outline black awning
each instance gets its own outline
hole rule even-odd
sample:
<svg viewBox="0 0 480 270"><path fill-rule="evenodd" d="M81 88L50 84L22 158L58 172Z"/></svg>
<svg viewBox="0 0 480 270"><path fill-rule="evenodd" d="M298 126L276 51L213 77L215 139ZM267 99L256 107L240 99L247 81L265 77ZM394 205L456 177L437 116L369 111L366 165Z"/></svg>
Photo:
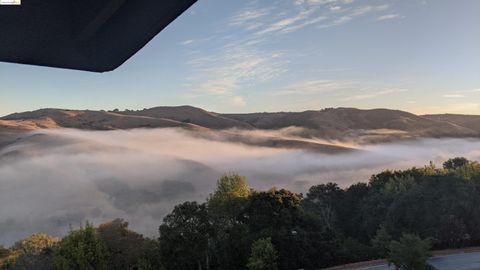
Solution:
<svg viewBox="0 0 480 270"><path fill-rule="evenodd" d="M0 5L0 61L36 65L102 72L114 70L137 52L170 23L174 20L193 4L197 0L22 0L21 5Z"/></svg>

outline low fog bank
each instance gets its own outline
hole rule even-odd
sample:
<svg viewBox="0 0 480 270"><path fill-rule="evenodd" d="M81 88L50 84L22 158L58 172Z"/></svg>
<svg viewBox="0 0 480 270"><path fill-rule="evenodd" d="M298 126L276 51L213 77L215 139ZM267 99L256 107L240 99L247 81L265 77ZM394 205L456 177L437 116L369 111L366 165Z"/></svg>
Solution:
<svg viewBox="0 0 480 270"><path fill-rule="evenodd" d="M54 235L60 235L88 220L97 224L119 217L124 218L130 222L132 228L149 236L155 236L162 219L178 203L188 200L203 200L212 191L219 176L226 172L237 172L247 177L251 186L257 189L266 189L273 186L285 187L298 192L306 192L311 185L334 181L343 187L358 181L367 181L371 175L385 169L400 169L427 164L430 160L438 164L451 157L462 156L473 159L480 159L480 140L445 139L439 140L435 139L376 145L363 146L361 151L331 155L302 150L265 148L229 142L225 139L214 141L185 130L177 129L151 129L126 131L98 131L56 130L29 134L14 144L0 150L0 244L9 245L15 241L34 232L44 232Z"/></svg>

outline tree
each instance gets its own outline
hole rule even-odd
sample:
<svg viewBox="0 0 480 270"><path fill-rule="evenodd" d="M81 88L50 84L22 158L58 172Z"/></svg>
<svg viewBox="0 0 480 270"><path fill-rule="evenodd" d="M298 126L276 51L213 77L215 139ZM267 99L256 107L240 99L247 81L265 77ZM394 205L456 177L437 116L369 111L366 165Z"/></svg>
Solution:
<svg viewBox="0 0 480 270"><path fill-rule="evenodd" d="M408 234L404 234L399 241L392 241L389 247L389 251L388 258L389 264L392 264L399 269L404 270L423 270L427 268L426 260L431 256L429 252L431 245L431 239L422 239L416 235Z"/></svg>
<svg viewBox="0 0 480 270"><path fill-rule="evenodd" d="M12 248L8 260L8 268L6 265L5 269L22 270L38 270L51 269L53 266L51 255L52 249L58 241L58 238L42 233L36 233L24 239L17 241Z"/></svg>
<svg viewBox="0 0 480 270"><path fill-rule="evenodd" d="M145 239L145 242L143 248L143 253L141 257L139 259L138 266L138 270L159 270L164 269L162 265L160 253L160 246L158 241L150 239Z"/></svg>
<svg viewBox="0 0 480 270"><path fill-rule="evenodd" d="M251 192L247 182L244 177L234 173L224 175L218 179L216 188L213 194L210 195L207 202L209 219L212 225L215 229L209 241L209 246L210 254L214 254L213 263L215 267L222 269L241 269L247 262L250 244L251 242L248 233L248 227L239 220L246 205Z"/></svg>
<svg viewBox="0 0 480 270"><path fill-rule="evenodd" d="M252 232L263 232L267 234L277 232L281 229L286 229L290 232L292 228L294 228L299 219L301 208L300 209L301 198L299 195L284 189L279 190L274 188L266 192L259 192L252 194L242 216L244 220L249 226Z"/></svg>
<svg viewBox="0 0 480 270"><path fill-rule="evenodd" d="M110 269L126 269L124 270L135 269L138 267L138 262L143 253L143 247L145 243L143 236L128 229L128 222L126 222L122 219L116 219L112 221L101 225L97 229L98 234L103 240L108 250L109 256L109 262L108 264Z"/></svg>
<svg viewBox="0 0 480 270"><path fill-rule="evenodd" d="M55 246L59 240L58 238L45 234L41 233L37 233L15 243L13 249L24 254L38 254L48 248L51 248Z"/></svg>
<svg viewBox="0 0 480 270"><path fill-rule="evenodd" d="M3 247L5 246L0 245L0 269L8 269L9 265L13 262L11 260L12 252L10 249Z"/></svg>
<svg viewBox="0 0 480 270"><path fill-rule="evenodd" d="M372 245L376 252L381 258L384 258L388 255L388 251L390 243L392 239L391 235L388 232L385 227L385 226L382 225L377 231L376 235L374 237L371 241Z"/></svg>
<svg viewBox="0 0 480 270"><path fill-rule="evenodd" d="M163 264L168 269L188 270L191 269L201 269L208 264L208 240L211 233L211 229L208 218L205 204L200 205L195 202L186 202L175 207L172 213L168 215L164 218L163 223L160 227L160 252Z"/></svg>
<svg viewBox="0 0 480 270"><path fill-rule="evenodd" d="M10 249L5 248L4 246L0 245L0 259L2 259L8 257L11 253Z"/></svg>
<svg viewBox="0 0 480 270"><path fill-rule="evenodd" d="M313 213L319 216L324 226L330 229L334 228L336 223L341 210L341 204L344 193L344 191L338 187L338 185L334 183L328 183L311 187L309 190L305 199L303 202L303 206L305 210Z"/></svg>
<svg viewBox="0 0 480 270"><path fill-rule="evenodd" d="M457 157L448 160L443 163L443 165L444 169L451 170L455 170L464 166L468 164L469 162L469 160L463 157Z"/></svg>
<svg viewBox="0 0 480 270"><path fill-rule="evenodd" d="M250 195L250 189L246 180L245 177L232 173L221 176L217 182L216 190L210 196L208 199L208 207L210 212L218 217L224 217L228 223L228 221L233 222L241 209L242 205Z"/></svg>
<svg viewBox="0 0 480 270"><path fill-rule="evenodd" d="M278 270L277 263L278 255L276 250L271 241L271 238L263 238L256 241L252 244L251 255L248 261L247 267L251 270Z"/></svg>
<svg viewBox="0 0 480 270"><path fill-rule="evenodd" d="M58 243L58 245L54 248L53 255L55 268L60 270L74 270L78 269L87 270L103 270L107 269L108 255L107 249L103 241L91 224L87 223L85 227L78 230L72 231Z"/></svg>
<svg viewBox="0 0 480 270"><path fill-rule="evenodd" d="M242 215L242 221L249 227L249 237L256 239L270 237L278 251L279 255L279 269L296 269L304 267L305 261L304 254L308 253L309 240L306 236L306 232L302 229L305 217L300 205L301 200L301 196L285 189L276 189L274 188L266 192L257 192L252 194Z"/></svg>

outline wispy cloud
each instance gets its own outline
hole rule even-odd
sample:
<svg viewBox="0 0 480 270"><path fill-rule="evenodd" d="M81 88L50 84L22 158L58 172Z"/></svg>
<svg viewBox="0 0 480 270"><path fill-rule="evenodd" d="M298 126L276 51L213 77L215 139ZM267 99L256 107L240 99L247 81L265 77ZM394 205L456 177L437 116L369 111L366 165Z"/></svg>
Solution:
<svg viewBox="0 0 480 270"><path fill-rule="evenodd" d="M195 42L195 40L191 39L190 40L186 40L180 43L182 45L187 45L191 44Z"/></svg>
<svg viewBox="0 0 480 270"><path fill-rule="evenodd" d="M318 28L326 28L343 25L352 21L358 18L366 15L370 13L374 13L383 11L389 9L390 6L386 4L382 5L378 5L374 6L370 5L355 7L348 8L346 11L341 14L334 14L338 16L331 16L331 19L325 23L318 25Z"/></svg>
<svg viewBox="0 0 480 270"><path fill-rule="evenodd" d="M292 84L284 88L271 92L271 95L276 96L302 95L303 96L322 94L323 98L327 94L333 95L341 101L349 101L371 99L392 94L409 91L406 89L382 83L372 82L350 81L324 80L310 80L308 81L303 81Z"/></svg>
<svg viewBox="0 0 480 270"><path fill-rule="evenodd" d="M405 18L405 17L398 14L388 14L380 16L375 20L380 21L382 21L396 19L401 19Z"/></svg>
<svg viewBox="0 0 480 270"><path fill-rule="evenodd" d="M216 53L207 57L202 57L196 58L190 61L190 65L196 69L197 76L190 78L194 93L201 95L211 95L221 97L229 104L241 107L246 105L245 100L235 92L245 86L250 84L263 82L276 77L286 71L281 52L273 51L265 51L253 48L256 46L243 43L231 43L219 48Z"/></svg>
<svg viewBox="0 0 480 270"><path fill-rule="evenodd" d="M407 90L405 89L395 88L393 89L386 89L373 91L362 94L356 95L351 96L344 99L344 101L360 100L371 99L386 95L397 93L406 92Z"/></svg>
<svg viewBox="0 0 480 270"><path fill-rule="evenodd" d="M465 96L461 94L445 94L443 95L442 96L442 97L447 98L464 98Z"/></svg>
<svg viewBox="0 0 480 270"><path fill-rule="evenodd" d="M388 4L376 5L367 5L357 4L352 0L292 0L277 3L276 5L266 7L262 6L260 1L248 1L242 9L232 15L213 36L208 37L210 44L208 56L205 56L205 50L196 54L194 45L199 44L194 40L187 40L181 43L192 50L192 58L188 63L194 70L195 76L190 78L188 83L192 86L193 96L206 95L218 96L222 102L244 106L246 105L245 99L239 94L240 91L253 85L270 81L289 70L289 52L272 49L271 44L280 37L311 27L323 28L336 26L348 23L362 16L372 13L373 18L380 12L390 8ZM333 89L345 89L349 87L350 82L334 82L322 80L306 82L300 86L301 91L311 93ZM286 95L296 91L292 87L279 90L277 95Z"/></svg>
<svg viewBox="0 0 480 270"><path fill-rule="evenodd" d="M233 96L230 100L230 104L234 107L245 107L246 105L246 103L243 97L239 96Z"/></svg>
<svg viewBox="0 0 480 270"><path fill-rule="evenodd" d="M325 80L311 80L307 81L303 81L292 84L282 89L277 90L271 92L271 95L277 96L298 95L309 95L313 94L333 92L338 90L342 90L349 89L353 88L356 83L352 82L345 81Z"/></svg>

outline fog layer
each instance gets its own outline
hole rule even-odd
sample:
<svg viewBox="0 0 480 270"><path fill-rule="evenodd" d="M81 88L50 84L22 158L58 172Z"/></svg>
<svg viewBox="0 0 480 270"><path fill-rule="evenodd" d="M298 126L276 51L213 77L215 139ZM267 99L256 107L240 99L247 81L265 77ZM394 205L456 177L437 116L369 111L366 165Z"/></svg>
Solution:
<svg viewBox="0 0 480 270"><path fill-rule="evenodd" d="M87 220L98 224L118 217L127 219L133 229L154 237L162 219L178 203L188 200L202 201L214 188L217 178L226 172L237 172L247 177L251 186L257 189L265 189L275 186L288 188L298 192L306 192L311 185L334 181L343 187L358 181L367 181L371 174L379 172L384 169L401 169L413 166L422 166L430 161L440 164L449 157L462 156L473 159L480 159L480 140L445 139L439 140L432 139L420 141L363 146L361 151L336 154L323 154L313 151L259 147L230 142L226 139L210 140L189 131L177 129L155 129L149 130L115 131L91 131L63 130L43 131L27 135L16 143L0 150L0 244L9 245L15 241L34 232L44 232L54 235L66 234L71 226L76 227ZM221 132L214 137L222 137Z"/></svg>

